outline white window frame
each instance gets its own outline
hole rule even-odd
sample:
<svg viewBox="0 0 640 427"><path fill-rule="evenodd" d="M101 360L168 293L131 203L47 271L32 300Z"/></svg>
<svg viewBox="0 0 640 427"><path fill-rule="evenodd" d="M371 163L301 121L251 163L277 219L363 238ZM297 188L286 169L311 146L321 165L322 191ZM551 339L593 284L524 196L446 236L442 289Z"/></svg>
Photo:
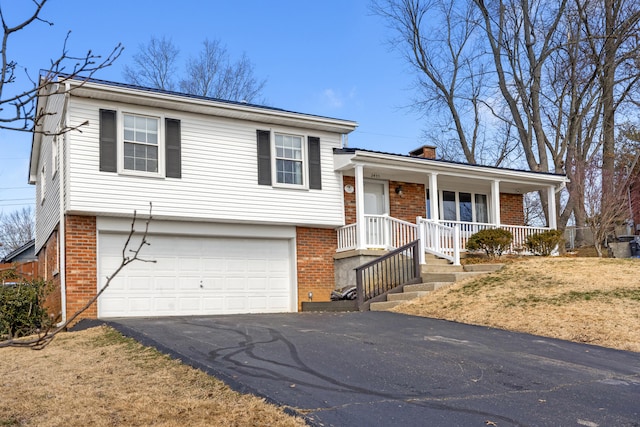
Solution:
<svg viewBox="0 0 640 427"><path fill-rule="evenodd" d="M487 202L487 220L489 221L491 217L491 208L489 205L489 195L485 193L474 192L470 191L464 191L443 189L438 191L439 211L439 217L444 221L453 221L451 220L444 220L444 207L443 192L453 192L455 195L456 217L455 222L462 222L460 219L460 193L466 193L471 195L472 223L477 223L476 200L476 194L485 195Z"/></svg>
<svg viewBox="0 0 640 427"><path fill-rule="evenodd" d="M271 145L270 143L271 153L272 183L273 187L291 188L298 189L308 189L309 182L308 171L308 142L307 135L284 131L276 130L271 132ZM297 137L301 139L301 145L302 157L300 160L301 164L302 184L296 184L282 183L278 182L277 161L278 160L276 146L276 135Z"/></svg>
<svg viewBox="0 0 640 427"><path fill-rule="evenodd" d="M165 178L165 119L164 115L154 113L147 111L142 111L118 110L117 125L118 174L151 177ZM150 119L156 119L158 123L158 143L157 172L142 171L127 169L124 166L124 162L125 152L124 147L125 143L124 136L124 119L126 115L144 117Z"/></svg>

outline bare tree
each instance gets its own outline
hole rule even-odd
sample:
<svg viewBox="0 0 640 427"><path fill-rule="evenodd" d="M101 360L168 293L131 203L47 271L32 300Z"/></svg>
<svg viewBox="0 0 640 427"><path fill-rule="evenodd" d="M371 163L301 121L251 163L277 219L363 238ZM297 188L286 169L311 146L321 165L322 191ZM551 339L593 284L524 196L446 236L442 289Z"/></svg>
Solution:
<svg viewBox="0 0 640 427"><path fill-rule="evenodd" d="M134 212L130 230L126 241L122 250L122 258L120 264L107 279L105 285L92 297L86 303L86 304L64 322L56 327L50 326L38 331L34 331L34 335L24 338L18 338L10 337L7 339L0 341L0 348L7 347L23 347L38 350L42 349L48 345L55 337L59 333L65 330L105 292L111 283L122 270L128 265L133 262L139 261L146 262L155 262L155 260L147 260L140 257L142 249L149 244L147 240L149 225L152 219L150 206L149 215L145 222L144 230L137 244L133 244L132 240L136 235L135 225L136 226L137 215L135 211Z"/></svg>
<svg viewBox="0 0 640 427"><path fill-rule="evenodd" d="M253 65L244 53L237 61L233 61L226 47L218 40L205 40L201 51L195 56L189 58L186 63L184 77L180 78L177 68L177 61L179 54L179 50L172 41L165 38L159 39L152 37L149 43L140 46L139 52L133 57L134 65L130 67L126 66L124 70L124 79L130 83L165 90L174 90L178 88L185 93L234 101L252 102L260 96L266 82L255 77Z"/></svg>
<svg viewBox="0 0 640 427"><path fill-rule="evenodd" d="M0 254L4 255L20 247L34 238L35 228L33 210L27 206L23 208L12 212L8 214L0 214Z"/></svg>
<svg viewBox="0 0 640 427"><path fill-rule="evenodd" d="M457 149L451 145L441 143L446 158L455 159L459 152L468 163L484 163L480 157L492 148L485 144L484 132L488 115L495 120L485 79L485 66L489 65L482 53L483 49L478 44L478 13L471 3L465 4L455 0L437 0L423 2L419 0L378 0L373 2L373 11L384 18L396 35L390 42L399 49L416 73L416 85L420 96L413 99L413 107L422 113L439 112L443 114L441 122L431 117L431 127L426 133L427 137L439 140L450 140L447 136L453 134L456 141Z"/></svg>
<svg viewBox="0 0 640 427"><path fill-rule="evenodd" d="M449 125L457 129L460 149L470 163L479 158L467 154L480 151L475 132L460 133L460 129L477 129L503 142L516 140L528 168L533 171L566 173L571 181L567 187L569 197L556 196L560 229L564 227L572 216L580 226L586 222L584 188L585 170L602 151L600 166L607 172L603 176L604 182L610 182L615 175L610 154L615 147L616 114L637 97L640 68L638 19L640 14L640 0L374 0L374 10L387 19L399 36L395 41L407 56L407 61L422 77L420 82L430 82L431 95L425 93L423 107L429 107L431 113L450 116ZM467 99L474 100L492 113L493 123L478 127L477 122L488 115L460 114L460 126L451 110L450 95L481 81L483 89ZM424 22L433 22L430 32L424 30ZM542 204L547 211L546 194L541 194ZM434 102L434 91L439 93L439 104ZM454 145L445 138L445 147ZM453 106L463 105L458 98ZM496 126L501 120L503 127ZM468 50L460 49L464 44Z"/></svg>
<svg viewBox="0 0 640 427"><path fill-rule="evenodd" d="M175 90L177 87L176 81L177 77L177 61L179 54L179 49L173 44L172 40L164 37L160 38L152 37L147 44L140 44L138 52L133 57L133 66L125 65L123 75L127 82L140 86L145 86L165 90Z"/></svg>
<svg viewBox="0 0 640 427"><path fill-rule="evenodd" d="M625 222L629 217L629 187L638 177L635 165L630 168L619 168L614 181L614 187L612 191L604 191L603 184L603 178L602 159L598 156L585 172L585 182L586 222L593 234L595 248L599 257L603 255L603 245L610 234L615 234L615 227Z"/></svg>
<svg viewBox="0 0 640 427"><path fill-rule="evenodd" d="M67 46L69 41L70 31L64 41L62 51L57 58L51 59L47 68L41 71L39 77L33 76L22 66L10 58L9 50L14 36L21 31L28 29L32 25L42 24L54 25L41 16L42 11L48 0L32 0L33 12L18 23L7 22L2 5L0 5L0 19L3 29L2 43L0 53L2 62L0 72L0 129L30 132L44 119L44 113L36 110L36 96L47 97L46 89L53 82L63 83L70 79L89 79L99 70L111 66L121 53L123 48L119 43L109 54L104 57L95 54L90 50L83 55L75 55L70 53ZM26 80L29 84L26 90L24 84L15 84Z"/></svg>
<svg viewBox="0 0 640 427"><path fill-rule="evenodd" d="M232 62L225 46L218 40L207 40L203 41L203 48L197 56L189 59L187 63L185 77L180 83L181 91L192 94L229 100L252 102L261 92L266 84L265 80L257 80L253 72L253 65L244 53L237 62Z"/></svg>

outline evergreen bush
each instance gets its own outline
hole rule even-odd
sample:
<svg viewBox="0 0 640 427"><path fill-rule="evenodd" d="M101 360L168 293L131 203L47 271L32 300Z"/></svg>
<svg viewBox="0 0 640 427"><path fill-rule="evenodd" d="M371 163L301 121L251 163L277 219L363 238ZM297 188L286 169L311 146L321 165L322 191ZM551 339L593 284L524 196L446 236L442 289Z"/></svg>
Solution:
<svg viewBox="0 0 640 427"><path fill-rule="evenodd" d="M49 318L47 309L43 305L50 288L45 280L35 279L24 279L13 270L3 272L0 283L0 340L10 339L30 335L49 326L51 322Z"/></svg>
<svg viewBox="0 0 640 427"><path fill-rule="evenodd" d="M501 256L503 252L509 248L513 240L513 234L507 230L498 228L493 229L484 229L472 235L469 239L466 246L467 249L472 251L479 250L483 250L489 258L497 258Z"/></svg>
<svg viewBox="0 0 640 427"><path fill-rule="evenodd" d="M564 241L563 231L557 230L549 230L544 232L532 235L527 238L526 245L528 249L536 255L549 256L556 247Z"/></svg>

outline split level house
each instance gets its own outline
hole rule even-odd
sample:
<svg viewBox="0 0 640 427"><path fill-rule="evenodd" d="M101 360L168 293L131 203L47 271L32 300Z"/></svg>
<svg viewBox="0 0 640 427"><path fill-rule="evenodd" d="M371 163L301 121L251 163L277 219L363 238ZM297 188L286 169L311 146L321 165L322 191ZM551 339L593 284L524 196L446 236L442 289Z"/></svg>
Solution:
<svg viewBox="0 0 640 427"><path fill-rule="evenodd" d="M224 101L97 80L68 80L48 85L39 95L36 108L46 114L33 135L29 179L37 188L35 251L38 255L40 275L58 286L52 304L64 320L84 305L102 287L121 262L134 211L141 217L147 216L152 205L152 219L141 257L149 262L134 262L121 271L84 317L166 316L299 311L303 301L327 301L332 290L343 285L338 270L364 255L378 254L417 240L422 251L442 255L455 264L469 234L482 228L503 226L522 236L545 229L523 226L523 194L533 191L546 191L550 201L566 180L564 176L449 162L435 159L434 147L423 147L407 155L386 153L347 147L347 135L358 127L355 122L242 103ZM138 221L134 243L145 225ZM557 220L551 215L548 226L554 228Z"/></svg>

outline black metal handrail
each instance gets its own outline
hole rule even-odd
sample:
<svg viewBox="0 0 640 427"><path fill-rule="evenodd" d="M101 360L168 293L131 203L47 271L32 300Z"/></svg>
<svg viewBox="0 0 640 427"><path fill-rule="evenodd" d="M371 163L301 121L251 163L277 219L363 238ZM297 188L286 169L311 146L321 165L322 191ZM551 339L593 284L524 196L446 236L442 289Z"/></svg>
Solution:
<svg viewBox="0 0 640 427"><path fill-rule="evenodd" d="M387 293L407 284L420 283L419 245L417 239L374 260L356 268L357 303L360 310L366 310L371 302L382 300Z"/></svg>

